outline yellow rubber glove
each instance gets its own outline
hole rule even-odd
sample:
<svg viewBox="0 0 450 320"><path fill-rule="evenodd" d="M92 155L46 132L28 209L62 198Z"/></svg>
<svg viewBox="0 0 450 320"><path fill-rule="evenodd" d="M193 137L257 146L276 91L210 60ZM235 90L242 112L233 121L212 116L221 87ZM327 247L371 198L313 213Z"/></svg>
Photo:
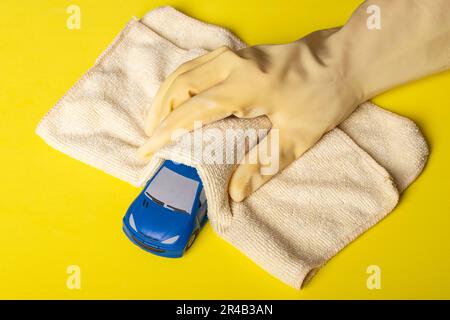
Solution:
<svg viewBox="0 0 450 320"><path fill-rule="evenodd" d="M279 150L270 150L279 154L279 170L286 167L317 142L323 134L337 126L361 103L381 92L405 82L450 68L450 1L446 0L394 0L365 1L358 9L344 27L315 32L293 43L278 45L263 45L250 47L234 52L224 46L184 64L165 80L155 98L146 120L146 133L151 137L140 150L141 157L148 157L170 141L172 132L180 128L193 130L195 120L207 124L232 115L242 118L249 118L265 115L270 119L273 129L279 129ZM259 163L243 163L238 166L230 181L229 192L233 201L241 201L274 175L261 175L261 167ZM380 29L371 29L368 25L368 8L379 8ZM256 147L249 151L257 158ZM270 131L266 139L273 139Z"/></svg>

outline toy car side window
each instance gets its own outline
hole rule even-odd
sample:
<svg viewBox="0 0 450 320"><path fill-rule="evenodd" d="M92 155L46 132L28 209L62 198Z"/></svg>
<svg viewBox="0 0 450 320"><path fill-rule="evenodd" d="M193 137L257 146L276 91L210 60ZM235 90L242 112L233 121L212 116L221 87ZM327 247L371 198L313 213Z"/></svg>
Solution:
<svg viewBox="0 0 450 320"><path fill-rule="evenodd" d="M200 201L200 205L203 205L205 203L206 199L205 191L203 187L202 188L202 189L200 193L199 199Z"/></svg>

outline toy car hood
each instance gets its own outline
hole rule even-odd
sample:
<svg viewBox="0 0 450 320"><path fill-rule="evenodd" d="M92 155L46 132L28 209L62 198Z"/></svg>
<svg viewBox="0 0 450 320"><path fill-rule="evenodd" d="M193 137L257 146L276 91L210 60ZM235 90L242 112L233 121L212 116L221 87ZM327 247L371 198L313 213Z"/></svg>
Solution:
<svg viewBox="0 0 450 320"><path fill-rule="evenodd" d="M135 203L130 209L131 210L128 223L134 231L156 241L163 241L178 235L181 237L187 232L183 229L189 229L194 222L190 214L176 212L155 203L149 199L139 199L140 201Z"/></svg>

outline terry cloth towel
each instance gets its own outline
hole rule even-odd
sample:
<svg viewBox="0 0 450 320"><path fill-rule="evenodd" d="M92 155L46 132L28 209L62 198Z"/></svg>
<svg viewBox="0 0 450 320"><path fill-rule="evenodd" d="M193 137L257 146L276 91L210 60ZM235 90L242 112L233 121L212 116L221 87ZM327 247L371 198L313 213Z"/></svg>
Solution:
<svg viewBox="0 0 450 320"><path fill-rule="evenodd" d="M342 248L393 210L398 201L398 195L419 175L427 159L428 151L426 143L416 125L409 120L382 109L370 103L364 103L340 126L327 134L303 156L241 203L231 202L226 187L235 165L211 164L206 157L203 162L183 146L182 142L175 143L160 150L149 163L141 161L136 156L137 149L145 142L144 117L161 82L182 63L223 45L236 50L246 45L225 29L198 21L183 14L170 7L162 7L148 13L140 20L133 18L91 68L56 104L44 117L37 128L37 134L54 148L136 186L142 186L166 158L196 167L205 187L210 222L217 233L264 269L287 284L300 289L304 282ZM231 117L207 126L222 131L228 128L270 128L270 122L267 118L241 119ZM226 145L220 139L213 142L214 150L227 149Z"/></svg>

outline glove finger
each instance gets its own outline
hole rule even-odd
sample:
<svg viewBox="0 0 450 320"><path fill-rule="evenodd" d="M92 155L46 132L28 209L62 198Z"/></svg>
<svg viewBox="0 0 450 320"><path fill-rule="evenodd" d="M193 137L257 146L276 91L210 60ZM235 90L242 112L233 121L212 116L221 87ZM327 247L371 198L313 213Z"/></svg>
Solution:
<svg viewBox="0 0 450 320"><path fill-rule="evenodd" d="M153 131L166 116L172 111L167 105L165 106L161 103L167 91L171 86L174 81L182 74L189 71L210 61L216 57L229 49L224 46L218 48L213 51L182 64L172 73L165 79L158 90L146 115L145 126L145 130L146 134L150 136L153 132Z"/></svg>
<svg viewBox="0 0 450 320"><path fill-rule="evenodd" d="M305 128L301 130L286 130L282 131L277 129L272 128L269 132L267 136L247 153L241 164L237 167L230 180L229 187L229 194L233 201L238 202L242 201L251 194L305 153L309 149L321 138L323 132L315 130L309 130Z"/></svg>
<svg viewBox="0 0 450 320"><path fill-rule="evenodd" d="M162 108L173 110L194 96L197 95L222 82L228 77L230 66L229 55L222 53L209 61L180 75L171 83L170 87L166 90L165 95L162 100Z"/></svg>
<svg viewBox="0 0 450 320"><path fill-rule="evenodd" d="M164 97L161 99L160 108L166 111L165 116L193 97L211 88L224 81L228 76L234 61L241 59L232 51L226 48L213 58L202 64L184 73L180 74L177 78L173 80L169 87L165 91ZM151 130L148 130L148 134L152 134ZM155 130L157 126L153 126L153 131Z"/></svg>
<svg viewBox="0 0 450 320"><path fill-rule="evenodd" d="M228 189L231 199L236 202L241 202L252 193L257 190L279 172L285 168L295 160L295 149L290 141L283 140L282 144L277 130L272 129L257 145L250 149L243 160L236 169L231 178Z"/></svg>
<svg viewBox="0 0 450 320"><path fill-rule="evenodd" d="M202 126L230 116L236 103L226 97L224 86L216 86L190 99L169 114L162 122L143 146L139 149L138 154L142 159L147 159L156 151L171 141L172 134L178 129L192 131L197 122Z"/></svg>

